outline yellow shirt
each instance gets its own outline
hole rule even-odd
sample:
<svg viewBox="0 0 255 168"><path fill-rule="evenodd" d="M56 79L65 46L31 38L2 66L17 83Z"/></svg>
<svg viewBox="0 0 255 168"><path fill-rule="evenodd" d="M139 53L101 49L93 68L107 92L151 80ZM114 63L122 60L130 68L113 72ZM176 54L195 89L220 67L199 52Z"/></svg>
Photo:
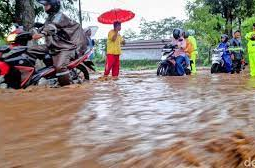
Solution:
<svg viewBox="0 0 255 168"><path fill-rule="evenodd" d="M117 37L117 38L114 42L112 39L116 32L113 30L112 30L108 33L107 46L107 54L120 55L121 55L122 51L121 53L121 44L123 40L123 39L119 33Z"/></svg>
<svg viewBox="0 0 255 168"><path fill-rule="evenodd" d="M185 52L190 58L191 56L191 55L194 50L193 46L190 40L188 39L184 39L186 40L186 45Z"/></svg>

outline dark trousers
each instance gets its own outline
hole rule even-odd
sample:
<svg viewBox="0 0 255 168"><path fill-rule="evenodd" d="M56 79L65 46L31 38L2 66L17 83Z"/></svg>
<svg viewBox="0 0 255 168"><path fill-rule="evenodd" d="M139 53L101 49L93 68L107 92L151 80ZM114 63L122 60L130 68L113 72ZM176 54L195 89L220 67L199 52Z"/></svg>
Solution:
<svg viewBox="0 0 255 168"><path fill-rule="evenodd" d="M175 59L176 63L176 69L177 73L179 76L183 76L185 74L184 65L183 67L183 62L187 61L186 60L184 56L180 56L176 57L176 61Z"/></svg>
<svg viewBox="0 0 255 168"><path fill-rule="evenodd" d="M70 83L69 80L69 72L67 66L72 58L75 58L75 52L74 50L68 51L68 50L66 51L61 51L54 55L53 56L52 54L53 64L56 69L57 74L55 75L59 77L58 78L60 85L65 85ZM46 54L49 54L50 51L46 45L40 45L36 46L33 46L28 48L27 52L30 56L43 60ZM67 81L68 79L68 83Z"/></svg>

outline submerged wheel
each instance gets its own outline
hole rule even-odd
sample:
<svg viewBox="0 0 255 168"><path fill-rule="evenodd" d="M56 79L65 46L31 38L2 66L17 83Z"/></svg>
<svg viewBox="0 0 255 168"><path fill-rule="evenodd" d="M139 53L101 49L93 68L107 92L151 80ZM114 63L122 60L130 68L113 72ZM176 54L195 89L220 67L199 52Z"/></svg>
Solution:
<svg viewBox="0 0 255 168"><path fill-rule="evenodd" d="M157 76L167 76L168 75L168 71L169 67L161 64L158 68L157 71Z"/></svg>
<svg viewBox="0 0 255 168"><path fill-rule="evenodd" d="M77 82L81 83L85 81L90 79L88 70L86 68L83 64L81 64L76 67L77 68L72 69L71 76L72 76L72 80L75 81L79 81Z"/></svg>
<svg viewBox="0 0 255 168"><path fill-rule="evenodd" d="M214 73L218 73L220 69L220 65L216 63L214 63L211 68L211 73L213 74Z"/></svg>
<svg viewBox="0 0 255 168"><path fill-rule="evenodd" d="M187 68L185 68L185 74L187 75L191 75L191 70Z"/></svg>
<svg viewBox="0 0 255 168"><path fill-rule="evenodd" d="M164 67L162 66L164 65L160 65L157 70L157 76L158 76L162 75L162 71Z"/></svg>

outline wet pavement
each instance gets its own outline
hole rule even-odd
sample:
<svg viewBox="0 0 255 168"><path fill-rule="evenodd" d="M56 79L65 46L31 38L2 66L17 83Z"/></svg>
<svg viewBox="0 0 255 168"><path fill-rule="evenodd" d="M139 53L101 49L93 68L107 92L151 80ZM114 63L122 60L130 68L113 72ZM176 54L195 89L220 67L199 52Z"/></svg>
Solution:
<svg viewBox="0 0 255 168"><path fill-rule="evenodd" d="M255 79L251 79L247 72L237 75L222 74L212 75L207 71L199 71L197 75L181 77L157 77L154 72L149 71L137 72L126 72L116 81L110 80L104 81L95 79L82 85L74 85L70 87L53 89L41 87L15 91L11 90L1 90L0 105L0 168L50 168L68 167L87 168L103 168L107 167L114 168L179 168L183 167L220 168L240 168L245 167L255 159Z"/></svg>

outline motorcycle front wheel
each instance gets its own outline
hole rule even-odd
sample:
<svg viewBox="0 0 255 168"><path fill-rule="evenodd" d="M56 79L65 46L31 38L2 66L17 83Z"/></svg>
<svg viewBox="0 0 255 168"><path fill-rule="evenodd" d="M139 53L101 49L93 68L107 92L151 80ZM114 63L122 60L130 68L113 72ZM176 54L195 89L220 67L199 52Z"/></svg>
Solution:
<svg viewBox="0 0 255 168"><path fill-rule="evenodd" d="M161 66L160 64L157 70L157 76L167 76L168 68L168 66L165 66L161 64Z"/></svg>
<svg viewBox="0 0 255 168"><path fill-rule="evenodd" d="M211 74L215 73L219 73L220 71L220 64L214 63L211 68Z"/></svg>
<svg viewBox="0 0 255 168"><path fill-rule="evenodd" d="M79 65L75 68L71 70L71 78L74 83L83 83L85 81L90 79L89 73L86 67L82 64Z"/></svg>

